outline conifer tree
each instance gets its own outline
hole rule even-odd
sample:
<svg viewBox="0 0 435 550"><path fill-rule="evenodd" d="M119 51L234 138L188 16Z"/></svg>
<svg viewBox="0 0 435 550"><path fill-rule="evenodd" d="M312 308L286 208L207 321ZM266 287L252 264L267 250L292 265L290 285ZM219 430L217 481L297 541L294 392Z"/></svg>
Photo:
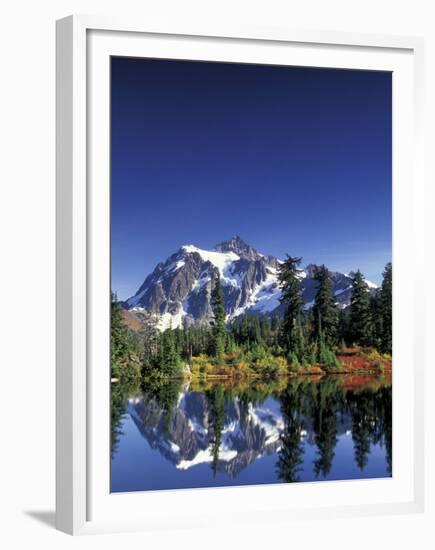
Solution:
<svg viewBox="0 0 435 550"><path fill-rule="evenodd" d="M373 402L373 398L368 390L353 394L353 400L351 412L352 418L352 437L354 448L354 453L355 463L362 472L368 463L368 458L370 451L370 446L375 424L372 408Z"/></svg>
<svg viewBox="0 0 435 550"><path fill-rule="evenodd" d="M313 400L312 417L312 423L314 434L314 440L318 451L316 460L314 462L314 471L317 477L320 475L327 476L331 469L335 453L334 450L338 440L337 436L338 432L337 420L337 416L335 408L338 400L338 393L333 383L327 381L317 386L317 394Z"/></svg>
<svg viewBox="0 0 435 550"><path fill-rule="evenodd" d="M325 344L330 347L337 344L338 312L333 292L333 288L330 273L324 264L323 265L315 269L314 278L318 284L317 292L315 298L313 309L313 334L314 340L318 341L320 337L320 332L322 331Z"/></svg>
<svg viewBox="0 0 435 550"><path fill-rule="evenodd" d="M224 393L221 385L216 385L206 394L209 404L211 425L212 429L212 435L210 452L212 456L211 466L214 478L216 476L219 459L219 454L222 438L222 431L224 427L225 413Z"/></svg>
<svg viewBox="0 0 435 550"><path fill-rule="evenodd" d="M121 373L121 363L127 359L128 355L128 340L126 327L122 324L122 310L117 298L116 294L112 293L111 300L111 368L112 376L118 377Z"/></svg>
<svg viewBox="0 0 435 550"><path fill-rule="evenodd" d="M122 308L117 299L116 295L112 293L111 308L111 373L112 377L119 378L122 382L129 383L136 381L140 378L140 362L133 342L130 334L123 321Z"/></svg>
<svg viewBox="0 0 435 550"><path fill-rule="evenodd" d="M271 324L270 319L268 315L263 315L260 319L260 323L261 337L262 341L268 346L270 345L271 335Z"/></svg>
<svg viewBox="0 0 435 550"><path fill-rule="evenodd" d="M378 289L376 289L369 299L370 305L370 311L372 322L371 345L379 350L382 348L383 322L382 310L381 303L381 291Z"/></svg>
<svg viewBox="0 0 435 550"><path fill-rule="evenodd" d="M180 373L180 357L177 351L175 343L174 332L170 327L162 333L160 364L160 369L163 374L169 376L175 376Z"/></svg>
<svg viewBox="0 0 435 550"><path fill-rule="evenodd" d="M298 335L297 332L297 327L301 320L303 308L302 288L300 275L302 271L297 267L300 265L302 258L287 256L286 260L278 266L278 278L280 285L282 294L280 300L286 307L282 329L282 344L287 353L295 351L295 347Z"/></svg>
<svg viewBox="0 0 435 550"><path fill-rule="evenodd" d="M383 280L380 295L380 306L382 322L381 347L383 352L391 354L392 350L392 266L391 262L386 265L383 275Z"/></svg>
<svg viewBox="0 0 435 550"><path fill-rule="evenodd" d="M328 369L335 369L341 366L334 352L330 349L326 343L321 326L320 325L320 329L319 336L317 341L318 347L318 362Z"/></svg>
<svg viewBox="0 0 435 550"><path fill-rule="evenodd" d="M226 335L225 346L225 350L227 353L231 353L234 351L235 347L235 342L233 334L229 331L227 331Z"/></svg>
<svg viewBox="0 0 435 550"><path fill-rule="evenodd" d="M349 342L349 323L350 313L348 308L344 309L340 309L338 316L338 333L339 345L344 348Z"/></svg>
<svg viewBox="0 0 435 550"><path fill-rule="evenodd" d="M300 364L304 365L308 364L308 355L307 340L305 336L304 329L302 322L298 322L294 331L294 345L293 349L296 356Z"/></svg>
<svg viewBox="0 0 435 550"><path fill-rule="evenodd" d="M371 344L372 322L370 308L370 302L368 290L368 287L360 270L358 270L353 277L353 285L350 304L350 336L353 343L365 346Z"/></svg>
<svg viewBox="0 0 435 550"><path fill-rule="evenodd" d="M157 326L157 316L151 312L143 318L143 331L142 329L143 338L142 375L145 376L149 376L153 374L156 359L158 354L159 334Z"/></svg>
<svg viewBox="0 0 435 550"><path fill-rule="evenodd" d="M220 276L217 274L211 296L211 302L214 318L212 322L212 353L216 360L222 361L224 356L226 339L225 313L222 289L220 282Z"/></svg>
<svg viewBox="0 0 435 550"><path fill-rule="evenodd" d="M297 387L293 387L289 385L280 398L281 402L281 409L285 426L284 430L280 438L282 444L278 454L278 458L276 466L277 474L278 478L287 483L297 482L301 480L300 474L302 470L304 450L304 446L301 440L302 431L305 427L303 409L303 392Z"/></svg>
<svg viewBox="0 0 435 550"><path fill-rule="evenodd" d="M240 343L241 343L248 348L250 347L250 335L248 317L244 316L241 321L240 328Z"/></svg>

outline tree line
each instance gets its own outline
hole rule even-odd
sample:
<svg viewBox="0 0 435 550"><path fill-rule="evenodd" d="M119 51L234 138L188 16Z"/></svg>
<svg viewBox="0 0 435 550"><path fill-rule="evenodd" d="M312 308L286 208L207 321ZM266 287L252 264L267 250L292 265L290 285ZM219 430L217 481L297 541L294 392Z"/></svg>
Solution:
<svg viewBox="0 0 435 550"><path fill-rule="evenodd" d="M302 432L310 426L313 432L313 442L317 447L316 457L313 463L313 470L316 477L327 477L332 468L338 437L340 419L349 415L351 420L351 435L353 443L354 459L359 470L363 471L367 465L371 444L385 446L387 467L387 472L391 474L392 466L392 414L391 387L381 387L375 391L368 389L343 391L336 379L331 377L319 384L313 383L308 380L293 379L288 385L286 391L279 396L285 428L281 437L282 447L278 454L277 475L283 482L300 482L305 449L301 439Z"/></svg>
<svg viewBox="0 0 435 550"><path fill-rule="evenodd" d="M392 264L388 263L385 268L381 288L371 293L360 269L352 277L352 290L349 308L339 309L334 295L331 274L325 265L315 267L314 278L317 283L317 289L312 309L305 312L302 294L302 272L299 268L302 258L287 256L286 260L279 266L278 277L282 291L282 302L287 306L284 315L281 343L292 364L318 363L331 366L336 364L336 351L344 346L354 345L374 348L383 353L392 354Z"/></svg>
<svg viewBox="0 0 435 550"><path fill-rule="evenodd" d="M359 270L352 276L352 290L349 307L342 309L338 307L333 291L333 283L328 268L324 265L315 267L314 276L317 286L313 307L307 311L304 307L301 262L301 258L288 256L278 267L278 279L282 294L281 301L284 311L283 316L246 315L227 323L221 282L218 273L214 279L211 294L212 319L210 323L188 324L178 328L170 327L162 332L158 330L156 316L150 314L145 317L140 340L134 338L122 322L121 307L113 296L112 301L112 375L119 375L120 365L139 358L142 376L179 376L185 363L189 364L197 356L206 356L216 365L224 363L236 354L248 361L262 361L264 365L281 356L294 371L305 366L319 364L332 369L339 367L337 352L347 346L371 347L386 355L392 353L392 266L389 262L385 268L381 287L370 292L363 275Z"/></svg>
<svg viewBox="0 0 435 550"><path fill-rule="evenodd" d="M233 410L234 400L238 401L241 418L240 423L242 430L246 428L251 408L260 407L269 396L273 396L279 403L284 425L280 438L281 444L277 456L276 468L277 476L284 482L300 482L306 448L303 441L303 434L309 431L316 451L312 466L316 478L327 478L332 469L339 432L343 427L343 419L349 418L355 463L361 472L367 466L371 445L381 445L386 451L387 472L391 473L392 459L392 392L390 386L371 387L344 390L336 377L329 377L320 383L314 381L309 377L296 377L288 380L283 388L268 384L250 385L242 388L235 386L225 388L222 384L212 384L204 392L209 421L210 435L209 444L212 458L210 466L215 476L219 468L219 451L228 410ZM170 380L149 380L142 388L144 401L154 412L160 410L162 414L162 428L170 438L173 420L181 390L181 382ZM128 394L123 385L115 385L112 394L112 453L116 454L122 417L125 410L125 398Z"/></svg>

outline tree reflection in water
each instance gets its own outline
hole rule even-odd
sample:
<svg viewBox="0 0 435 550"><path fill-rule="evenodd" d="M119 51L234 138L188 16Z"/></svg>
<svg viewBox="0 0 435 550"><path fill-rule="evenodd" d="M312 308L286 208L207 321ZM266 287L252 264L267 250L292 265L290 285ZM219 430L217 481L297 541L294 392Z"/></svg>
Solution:
<svg viewBox="0 0 435 550"><path fill-rule="evenodd" d="M310 479L327 479L331 474L340 439L351 436L355 464L361 473L367 466L373 444L383 449L387 472L391 475L392 453L392 414L391 383L382 379L368 379L355 380L340 376L327 376L320 379L307 376L273 381L231 381L182 383L173 381L147 383L141 388L126 387L116 384L112 384L112 459L116 454L123 436L122 425L128 415L153 449L158 449L163 459L173 463L179 472L186 472L200 464L208 464L214 480L218 473L225 473L231 478L237 478L243 470L253 465L259 458L275 455L275 481L292 483Z"/></svg>

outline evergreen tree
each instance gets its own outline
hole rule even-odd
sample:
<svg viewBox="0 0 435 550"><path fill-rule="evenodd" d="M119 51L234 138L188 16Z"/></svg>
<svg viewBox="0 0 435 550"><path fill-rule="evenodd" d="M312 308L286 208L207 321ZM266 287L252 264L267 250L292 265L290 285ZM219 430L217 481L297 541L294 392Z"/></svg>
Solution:
<svg viewBox="0 0 435 550"><path fill-rule="evenodd" d="M126 391L123 384L113 384L111 388L111 456L114 457L117 451L120 438L123 432L121 427L123 418L124 418L126 405Z"/></svg>
<svg viewBox="0 0 435 550"><path fill-rule="evenodd" d="M317 478L321 474L324 478L329 474L335 454L334 450L338 440L337 436L338 432L337 422L336 405L339 401L338 389L334 386L334 382L325 381L324 383L316 386L317 394L313 400L312 421L314 436L314 440L317 447L317 457L314 463L314 472Z"/></svg>
<svg viewBox="0 0 435 550"><path fill-rule="evenodd" d="M121 307L117 300L116 294L112 293L111 316L111 327L110 350L110 355L112 371L112 376L116 376L119 375L120 363L126 354L126 345L125 328L122 322L122 318Z"/></svg>
<svg viewBox="0 0 435 550"><path fill-rule="evenodd" d="M278 334L280 330L281 318L275 315L274 315L271 320L271 330L273 334Z"/></svg>
<svg viewBox="0 0 435 550"><path fill-rule="evenodd" d="M285 482L290 483L301 481L300 472L302 471L304 448L301 438L302 431L305 428L303 410L304 395L299 386L294 387L290 384L280 398L281 402L281 410L283 417L285 428L280 438L282 444L279 452L276 466L278 478Z"/></svg>
<svg viewBox="0 0 435 550"><path fill-rule="evenodd" d="M383 320L381 302L381 291L377 289L369 298L370 306L370 313L372 321L371 334L371 345L377 349L380 350L382 346L383 324Z"/></svg>
<svg viewBox="0 0 435 550"><path fill-rule="evenodd" d="M335 354L327 345L324 338L322 330L320 330L319 338L317 344L318 342L318 362L325 367L327 370L332 369L336 369L340 367L340 364Z"/></svg>
<svg viewBox="0 0 435 550"><path fill-rule="evenodd" d="M270 346L271 342L271 324L270 319L268 315L264 315L260 317L260 322L261 340L268 346Z"/></svg>
<svg viewBox="0 0 435 550"><path fill-rule="evenodd" d="M212 431L211 447L210 451L212 456L211 466L214 477L216 476L219 458L219 454L222 438L222 431L224 427L225 414L224 403L224 396L223 387L220 385L215 385L207 394L206 393L210 409L210 416Z"/></svg>
<svg viewBox="0 0 435 550"><path fill-rule="evenodd" d="M329 270L323 265L315 269L314 278L318 284L317 292L315 297L313 309L313 334L314 340L318 341L320 337L320 332L322 331L325 344L330 347L337 345L338 312L333 292L333 288Z"/></svg>
<svg viewBox="0 0 435 550"><path fill-rule="evenodd" d="M112 293L111 308L111 376L119 379L124 383L137 383L140 377L140 364L138 355L137 355L134 342L128 329L123 322L122 308L117 300L116 295Z"/></svg>
<svg viewBox="0 0 435 550"><path fill-rule="evenodd" d="M380 427L380 441L385 443L387 467L388 465L388 471L391 475L392 469L392 394L391 387L382 387L377 393L376 398L378 402L377 405L377 417L381 418Z"/></svg>
<svg viewBox="0 0 435 550"><path fill-rule="evenodd" d="M297 268L301 262L301 258L287 256L286 260L278 266L278 279L280 284L282 295L280 300L286 307L282 329L282 344L287 353L295 351L295 346L298 336L297 331L297 327L301 320L303 308L303 304L301 278L301 270Z"/></svg>
<svg viewBox="0 0 435 550"><path fill-rule="evenodd" d="M236 343L235 345L235 340L233 334L229 331L228 330L226 334L225 347L225 351L228 353L232 353L235 349Z"/></svg>
<svg viewBox="0 0 435 550"><path fill-rule="evenodd" d="M176 348L173 328L169 328L164 331L161 337L160 363L160 371L167 376L176 376L180 374L181 366L181 360Z"/></svg>
<svg viewBox="0 0 435 550"><path fill-rule="evenodd" d="M297 354L293 351L288 354L287 359L288 364L289 364L292 371L297 372L301 367L301 365Z"/></svg>
<svg viewBox="0 0 435 550"><path fill-rule="evenodd" d="M241 321L240 328L240 343L246 347L248 350L250 347L250 338L249 321L247 316L244 316Z"/></svg>
<svg viewBox="0 0 435 550"><path fill-rule="evenodd" d="M119 377L121 374L121 364L125 362L128 358L128 353L129 351L127 330L122 321L122 309L117 299L116 294L112 293L111 300L111 369L112 377Z"/></svg>
<svg viewBox="0 0 435 550"><path fill-rule="evenodd" d="M392 265L391 262L387 264L383 273L383 278L380 295L380 306L382 322L381 349L384 353L392 354Z"/></svg>
<svg viewBox="0 0 435 550"><path fill-rule="evenodd" d="M143 328L142 332L143 338L142 374L144 376L149 376L153 374L153 372L158 354L159 348L159 333L157 327L157 316L151 313L143 317Z"/></svg>
<svg viewBox="0 0 435 550"><path fill-rule="evenodd" d="M212 324L213 331L212 346L212 353L216 360L222 361L224 356L226 339L225 313L222 289L220 282L220 277L218 273L215 279L213 290L211 296L211 302L214 318Z"/></svg>
<svg viewBox="0 0 435 550"><path fill-rule="evenodd" d="M307 340L305 334L304 327L301 321L297 323L294 332L294 338L293 353L297 358L299 363L305 365L308 363L307 350L308 352L307 345Z"/></svg>
<svg viewBox="0 0 435 550"><path fill-rule="evenodd" d="M349 325L350 315L349 308L339 309L338 320L338 336L339 346L344 347L350 343L349 330Z"/></svg>
<svg viewBox="0 0 435 550"><path fill-rule="evenodd" d="M352 401L352 438L354 446L354 451L355 463L362 472L367 465L370 452L371 437L373 432L373 427L375 424L375 418L371 409L373 405L373 395L371 391L363 391L354 395Z"/></svg>
<svg viewBox="0 0 435 550"><path fill-rule="evenodd" d="M350 304L350 336L353 343L363 345L363 346L370 345L372 336L372 322L370 308L370 302L368 290L368 287L360 270L358 270L353 277L353 285Z"/></svg>

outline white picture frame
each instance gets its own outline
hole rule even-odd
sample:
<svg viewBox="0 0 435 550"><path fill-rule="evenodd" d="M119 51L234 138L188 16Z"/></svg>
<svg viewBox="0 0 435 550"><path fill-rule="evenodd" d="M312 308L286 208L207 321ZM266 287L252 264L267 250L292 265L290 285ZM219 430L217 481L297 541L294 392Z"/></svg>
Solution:
<svg viewBox="0 0 435 550"><path fill-rule="evenodd" d="M423 461L424 418L423 389L424 363L421 341L423 317L423 282L407 261L411 252L416 264L422 266L424 193L421 138L422 134L423 43L421 38L262 28L202 28L151 27L145 22L85 16L71 16L57 22L57 340L56 516L58 529L73 534L135 530L149 530L213 525L218 521L244 522L271 519L364 515L423 511L424 494ZM198 489L111 495L108 489L110 401L109 351L110 258L109 217L109 56L124 55L274 63L393 71L393 253L395 274L394 293L394 391L393 424L402 428L393 432L393 479L209 489Z"/></svg>

